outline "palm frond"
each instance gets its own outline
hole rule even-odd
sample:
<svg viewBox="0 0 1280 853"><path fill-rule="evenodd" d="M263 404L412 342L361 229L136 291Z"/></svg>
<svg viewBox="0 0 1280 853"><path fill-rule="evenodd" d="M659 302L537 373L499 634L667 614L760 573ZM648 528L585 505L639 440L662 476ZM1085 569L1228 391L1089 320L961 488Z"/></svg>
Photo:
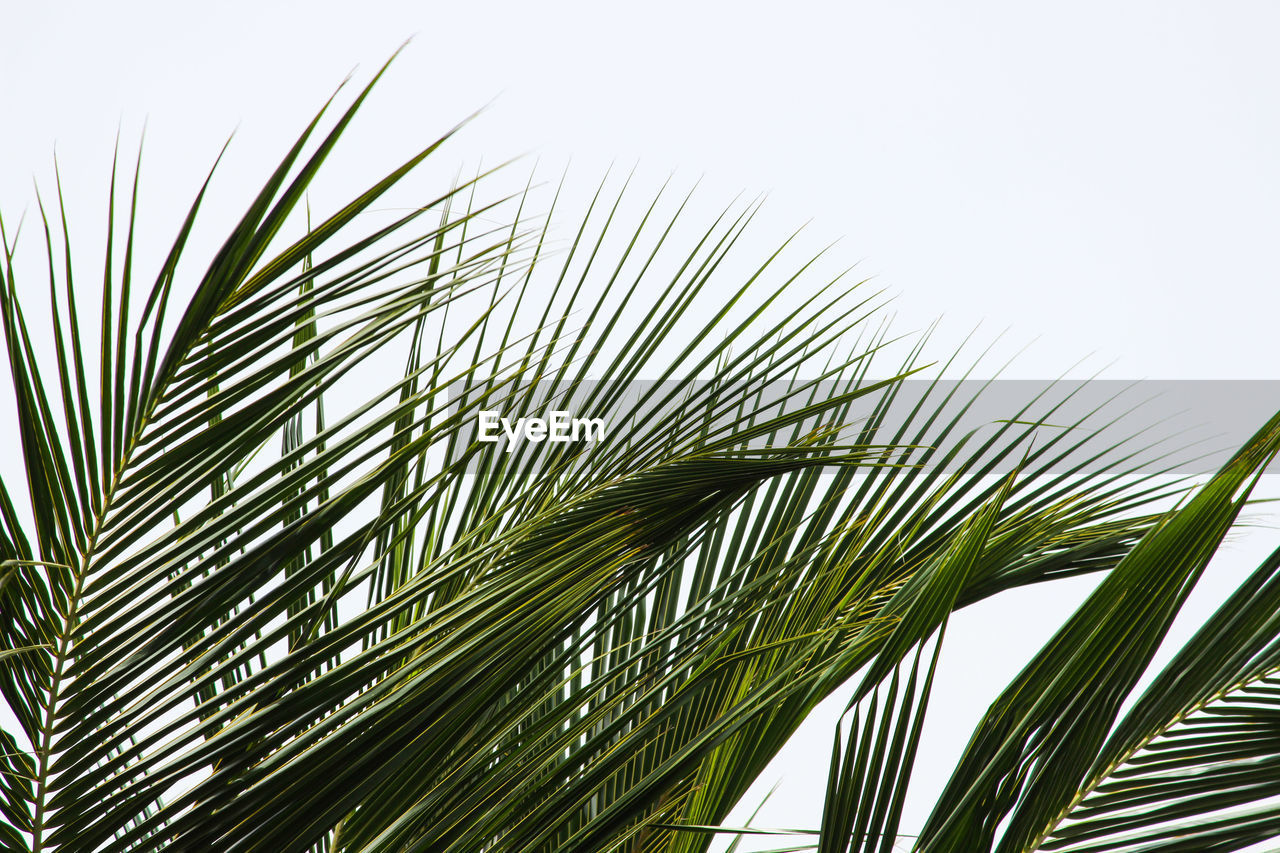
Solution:
<svg viewBox="0 0 1280 853"><path fill-rule="evenodd" d="M814 257L784 269L786 241L724 288L757 205L733 205L687 239L687 199L668 212L665 187L630 225L623 199L603 184L563 252L555 254L550 216L537 228L523 215L531 194L486 201L482 174L385 225L368 224L369 207L441 147L437 140L313 226L306 192L369 92L367 86L325 131L322 110L266 180L203 273L188 272L185 249L201 223L202 187L149 289L134 281L137 173L122 222L112 172L103 299L93 323L77 302L66 210L41 215L52 313L52 356L40 346L6 232L0 303L27 489L24 502L0 484L0 690L18 725L3 732L0 830L6 843L31 850L704 851L720 821L811 709L866 666L862 699L911 663L901 707L916 709L922 647L954 608L1020 584L1132 565L1136 543L1165 520L1151 508L1175 492L1091 411L1066 429L1040 430L1066 402L1052 387L997 424L961 427L973 401L934 383L915 401L902 397L903 379L924 370L920 346L877 375L893 342L875 320L880 303L845 273L786 301L817 269ZM531 417L556 400L613 426L608 441L498 444L476 440L480 410ZM892 831L902 791L858 769L840 778L877 798L831 824L847 837ZM919 716L877 716L885 749L849 749L855 766L908 766Z"/></svg>
<svg viewBox="0 0 1280 853"><path fill-rule="evenodd" d="M1275 552L1246 580L1165 667L1100 752L1094 769L1077 792L1071 809L1056 825L1041 849L1092 850L1181 849L1210 850L1240 849L1280 833L1280 813L1274 804L1277 754L1277 647L1280 642L1277 594L1280 552Z"/></svg>
<svg viewBox="0 0 1280 853"><path fill-rule="evenodd" d="M1144 537L1003 693L977 728L962 760L925 827L917 850L1036 851L1085 795L1137 749L1177 719L1157 713L1206 688L1204 683L1170 670L1160 686L1172 693L1148 693L1144 704L1107 744L1107 738L1124 700L1150 662L1169 625L1243 505L1256 480L1280 448L1280 414L1261 429L1203 488ZM1184 652L1175 667L1207 665L1204 655L1232 654L1232 643L1203 632ZM1237 595L1217 620L1227 619L1243 602ZM1158 800L1172 805L1179 797L1170 791ZM1209 801L1230 795L1226 789L1208 795ZM1065 830L1064 839L1075 837L1075 830ZM1177 845L1157 849L1194 849ZM1159 823L1157 808L1149 817ZM1138 844L1130 849L1156 849Z"/></svg>

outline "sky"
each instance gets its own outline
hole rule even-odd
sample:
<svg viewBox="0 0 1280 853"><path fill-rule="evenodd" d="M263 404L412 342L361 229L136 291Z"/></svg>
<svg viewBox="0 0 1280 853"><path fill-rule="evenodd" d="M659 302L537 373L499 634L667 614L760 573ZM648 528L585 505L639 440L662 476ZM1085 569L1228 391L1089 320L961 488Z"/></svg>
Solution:
<svg viewBox="0 0 1280 853"><path fill-rule="evenodd" d="M117 127L129 152L146 122L148 174L185 178L182 200L234 129L231 165L256 175L350 71L361 82L407 38L413 38L365 113L365 139L385 157L438 134L482 106L490 106L459 138L455 156L472 166L530 153L557 172L572 157L575 175L595 177L611 163L640 164L642 184L674 172L712 199L765 192L778 233L804 223L892 293L903 321L917 327L942 314L956 336L976 325L1040 342L1014 369L1032 378L1055 373L1090 354L1121 378L1272 378L1276 264L1270 250L1280 222L1280 97L1273 38L1280 12L1270 3L1079 3L1053 10L1019 3L792 3L783 15L775 4L553 4L381 2L368 4L233 2L212 16L163 2L12 4L0 42L6 124L0 195L7 216L30 204L33 174L48 184L55 145L64 171L92 185L97 199Z"/></svg>
<svg viewBox="0 0 1280 853"><path fill-rule="evenodd" d="M650 192L670 174L713 204L768 194L759 230L780 240L801 224L813 246L838 241L834 252L891 295L902 328L924 328L941 315L938 343L945 350L974 328L1027 347L1005 375L1029 378L1094 372L1121 379L1279 379L1275 322L1280 303L1275 249L1280 213L1280 53L1274 49L1280 6L1265 2L893 3L596 3L226 2L219 4L58 2L5 4L0 56L5 131L0 142L0 210L7 224L34 210L33 178L49 193L56 151L70 209L101 215L114 139L131 158L145 125L144 189L155 222L181 211L226 139L235 133L221 174L223 187L252 186L348 73L361 84L409 38L335 165L334 198L482 108L446 150L448 168L473 170L517 157L554 177L571 162L573 200L581 201L607 169L635 170L634 186ZM984 662L938 687L948 723L934 735L942 769L999 685L1017 670L1040 627L1018 617L1029 608L1070 606L1088 587L981 605L958 616L954 655ZM749 800L784 778L760 824L812 827L830 742L830 707L789 748ZM1241 538L1222 565L1222 589L1267 548L1271 530ZM230 212L237 198L224 189L212 201Z"/></svg>

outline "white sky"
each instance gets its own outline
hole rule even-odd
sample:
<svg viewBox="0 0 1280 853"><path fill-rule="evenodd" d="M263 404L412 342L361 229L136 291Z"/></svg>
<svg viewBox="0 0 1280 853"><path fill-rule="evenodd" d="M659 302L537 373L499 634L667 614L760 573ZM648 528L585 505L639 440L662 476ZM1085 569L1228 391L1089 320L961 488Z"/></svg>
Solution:
<svg viewBox="0 0 1280 853"><path fill-rule="evenodd" d="M637 184L652 189L671 169L717 204L738 193L770 192L764 224L778 239L807 220L817 243L840 237L842 258L896 295L901 322L911 329L944 314L943 345L979 322L992 334L1010 326L1016 342L1040 338L1009 375L1040 378L1057 374L1085 355L1115 378L1278 378L1276 237L1280 223L1280 5L1262 2L994 3L510 3L351 2L7 3L0 19L0 208L9 223L33 208L32 177L49 187L55 145L73 209L101 209L116 128L129 155L147 122L146 197L158 221L181 209L228 134L238 129L221 187L251 186L351 69L360 83L407 37L415 38L365 110L340 168L369 179L366 156L383 168L492 100L445 157L470 168L531 152L555 175L572 156L575 172L593 180L612 162L641 165ZM942 752L959 750L971 723L1035 645L1013 600L963 614L956 625L957 648L988 665L943 675L937 712L950 718ZM761 825L813 826L829 748L829 726L817 725L778 765L786 781ZM1224 573L1235 576L1276 539L1272 530L1238 545ZM1034 591L1039 607L1072 596ZM91 233L101 219L71 224Z"/></svg>
<svg viewBox="0 0 1280 853"><path fill-rule="evenodd" d="M705 174L708 197L767 191L779 231L811 219L823 238L843 237L842 252L896 294L902 316L919 325L941 313L957 331L978 322L1044 341L1016 370L1038 378L1092 352L1124 378L1274 377L1275 241L1280 215L1280 61L1274 48L1280 9L1271 3L1073 3L1056 11L1026 3L823 3L761 4L429 3L293 3L231 0L208 14L187 3L10 3L0 38L4 112L0 198L9 216L29 201L32 173L47 177L54 144L68 173L99 181L118 125L129 152L147 119L149 174L196 179L233 128L241 127L232 153L262 169L351 68L367 75L407 37L416 36L362 119L367 140L384 159L430 137L497 97L453 151L472 164L533 151L557 169L572 154L577 172L594 176L613 159L628 166L637 159L651 179L673 169L691 180Z"/></svg>

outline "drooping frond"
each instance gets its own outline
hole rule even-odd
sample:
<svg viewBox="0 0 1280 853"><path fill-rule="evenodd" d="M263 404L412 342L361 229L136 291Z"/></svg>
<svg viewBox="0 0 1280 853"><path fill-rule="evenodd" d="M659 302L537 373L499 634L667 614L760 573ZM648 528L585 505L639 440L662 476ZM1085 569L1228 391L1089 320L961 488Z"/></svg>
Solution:
<svg viewBox="0 0 1280 853"><path fill-rule="evenodd" d="M78 302L65 210L43 217L53 334L46 348L6 233L0 302L27 492L0 483L0 690L18 725L3 732L0 829L6 843L26 850L695 851L815 705L868 665L859 700L907 670L901 716L876 717L887 743L911 744L916 685L931 672L920 651L954 608L1017 585L1127 565L1136 542L1163 518L1151 508L1170 493L1096 411L1045 431L1066 400L1053 387L995 424L967 425L972 399L927 379L913 398L902 381L925 369L919 345L883 370L891 342L876 320L877 298L840 274L809 288L819 268L744 237L756 207L735 205L694 233L683 200L668 212L665 190L634 220L605 184L559 253L550 216L536 228L523 207L532 196L483 201L484 175L379 226L365 214L445 141L437 141L330 215L311 223L306 191L367 94L367 87L326 131L318 115L267 180L203 271L190 271L184 250L201 223L202 188L149 288L135 280L136 178L122 219L113 174L104 289L96 318ZM477 434L482 411L530 419L557 405L608 431L600 440L486 442ZM902 791L850 770L842 790L877 791L875 805L831 815L831 825L856 835L891 832ZM854 769L905 754L848 747Z"/></svg>

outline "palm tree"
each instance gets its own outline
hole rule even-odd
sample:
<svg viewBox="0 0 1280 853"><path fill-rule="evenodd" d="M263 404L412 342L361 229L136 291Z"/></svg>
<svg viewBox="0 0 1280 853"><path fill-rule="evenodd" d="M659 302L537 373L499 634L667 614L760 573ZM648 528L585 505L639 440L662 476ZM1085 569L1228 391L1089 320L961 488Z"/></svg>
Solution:
<svg viewBox="0 0 1280 853"><path fill-rule="evenodd" d="M370 208L445 142L438 140L314 225L306 191L370 90L367 86L325 131L322 110L263 184L203 272L192 273L186 250L201 223L202 187L152 282L143 284L135 251L139 180L112 171L101 302L88 312L61 201L38 212L48 269L31 289L5 226L0 302L26 494L0 483L0 690L11 713L0 730L0 838L10 849L38 851L704 851L729 810L811 709L860 672L853 733L838 742L821 845L881 850L894 836L940 633L953 609L1016 586L1089 572L1109 572L1098 593L992 711L922 841L923 850L986 849L1007 813L1016 839L1070 843L1108 829L1109 776L1225 701L1208 683L1239 687L1240 657L1208 635L1185 664L1200 681L1178 676L1103 745L1099 734L1239 503L1233 493L1276 452L1275 423L1179 512L1159 509L1180 488L1130 457L1133 441L1080 419L1073 429L1040 429L1059 404L1052 392L997 423L969 431L957 390L934 383L910 400L903 379L923 369L920 346L879 375L889 341L872 296L840 277L789 302L811 265L780 274L773 249L726 299L721 282L756 208L730 208L686 241L683 207L665 219L657 198L631 227L602 188L561 253L548 251L552 219L533 224L526 195L480 202L485 176L452 188L389 223L372 224ZM611 425L606 441L484 442L475 433L480 411L532 418L554 402ZM1063 805L1086 810L1076 836L1059 833ZM1262 620L1255 593L1224 619ZM50 322L37 324L27 310L47 290ZM1073 773L1040 778L1047 761L1069 761Z"/></svg>

